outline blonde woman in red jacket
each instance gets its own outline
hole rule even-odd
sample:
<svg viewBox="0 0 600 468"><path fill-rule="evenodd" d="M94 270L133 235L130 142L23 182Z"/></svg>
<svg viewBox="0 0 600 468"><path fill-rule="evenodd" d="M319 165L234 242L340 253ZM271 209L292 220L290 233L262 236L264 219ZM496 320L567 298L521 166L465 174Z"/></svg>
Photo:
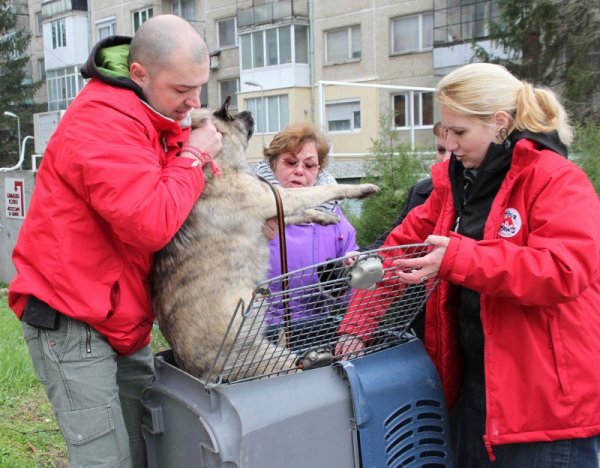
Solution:
<svg viewBox="0 0 600 468"><path fill-rule="evenodd" d="M566 159L566 146L572 141L572 131L562 107L552 92L520 81L499 65L479 63L463 66L440 80L436 93L443 125L447 131L446 147L453 152L451 159L432 168L434 191L425 204L411 211L403 223L390 233L383 247L427 241L434 247L426 257L398 262L398 281L415 285L437 275L442 282L427 303L425 345L440 374L449 406L454 408L456 466L462 468L491 466L504 468L525 467L599 467L600 427L600 201L585 173ZM361 301L353 300L340 329L339 353L362 348L379 317L366 317L353 304Z"/></svg>

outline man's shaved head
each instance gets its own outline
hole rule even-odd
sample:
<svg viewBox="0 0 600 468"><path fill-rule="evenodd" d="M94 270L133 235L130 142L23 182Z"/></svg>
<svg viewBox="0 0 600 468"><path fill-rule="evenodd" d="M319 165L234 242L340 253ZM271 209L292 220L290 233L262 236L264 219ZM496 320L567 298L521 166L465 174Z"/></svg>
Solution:
<svg viewBox="0 0 600 468"><path fill-rule="evenodd" d="M134 62L138 62L148 69L168 65L174 54L186 55L194 62L200 64L208 60L208 51L205 42L193 26L183 18L173 15L159 15L148 20L140 27L131 42L129 56L129 65Z"/></svg>
<svg viewBox="0 0 600 468"><path fill-rule="evenodd" d="M175 15L161 15L152 18L142 25L130 43L129 62L130 78L140 89L146 101L158 112L177 121L185 120L189 114L190 110L201 106L200 95L202 87L209 81L209 64L207 47L203 39L189 22Z"/></svg>

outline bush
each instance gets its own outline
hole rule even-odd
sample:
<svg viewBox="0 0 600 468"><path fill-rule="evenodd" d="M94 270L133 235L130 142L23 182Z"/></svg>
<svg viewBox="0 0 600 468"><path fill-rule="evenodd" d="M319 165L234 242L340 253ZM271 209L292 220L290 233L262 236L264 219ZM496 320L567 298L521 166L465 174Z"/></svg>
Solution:
<svg viewBox="0 0 600 468"><path fill-rule="evenodd" d="M576 138L572 147L571 151L575 156L575 161L586 173L594 186L596 193L600 195L600 123L589 123L579 125L576 129Z"/></svg>
<svg viewBox="0 0 600 468"><path fill-rule="evenodd" d="M392 129L392 122L389 116L382 116L380 124L381 130L377 140L373 141L371 151L374 157L366 163L365 168L366 177L362 181L376 183L382 190L377 196L367 199L363 202L360 217L352 220L357 232L357 243L361 246L367 245L389 229L392 223L396 220L406 201L408 192L412 185L429 173L429 163L413 152L408 144L404 143L399 140L398 132Z"/></svg>

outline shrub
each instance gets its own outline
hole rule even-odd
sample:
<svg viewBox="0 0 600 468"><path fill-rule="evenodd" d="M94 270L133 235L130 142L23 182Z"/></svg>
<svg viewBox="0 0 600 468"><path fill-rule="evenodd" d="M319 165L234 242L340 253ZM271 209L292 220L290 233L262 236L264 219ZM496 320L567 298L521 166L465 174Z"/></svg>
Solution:
<svg viewBox="0 0 600 468"><path fill-rule="evenodd" d="M580 125L576 128L576 138L570 152L575 156L575 161L586 173L590 179L596 191L600 196L600 124L591 122Z"/></svg>
<svg viewBox="0 0 600 468"><path fill-rule="evenodd" d="M376 183L382 190L377 196L367 199L363 202L360 217L354 221L357 232L357 241L360 246L367 245L389 229L392 223L396 220L406 201L407 195L411 186L429 173L429 163L413 152L408 144L401 141L397 131L393 129L391 117L382 115L380 125L380 132L378 139L374 140L371 148L372 158L365 163L365 170L366 176L362 181Z"/></svg>

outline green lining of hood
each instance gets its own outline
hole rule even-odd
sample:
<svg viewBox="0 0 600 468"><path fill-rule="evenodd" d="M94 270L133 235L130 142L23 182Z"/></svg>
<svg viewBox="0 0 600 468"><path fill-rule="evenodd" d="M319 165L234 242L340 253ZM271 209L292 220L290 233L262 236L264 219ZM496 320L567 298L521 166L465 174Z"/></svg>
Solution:
<svg viewBox="0 0 600 468"><path fill-rule="evenodd" d="M128 64L129 44L123 44L102 49L98 52L96 57L98 70L104 74L114 77L123 77L128 78L130 77Z"/></svg>

